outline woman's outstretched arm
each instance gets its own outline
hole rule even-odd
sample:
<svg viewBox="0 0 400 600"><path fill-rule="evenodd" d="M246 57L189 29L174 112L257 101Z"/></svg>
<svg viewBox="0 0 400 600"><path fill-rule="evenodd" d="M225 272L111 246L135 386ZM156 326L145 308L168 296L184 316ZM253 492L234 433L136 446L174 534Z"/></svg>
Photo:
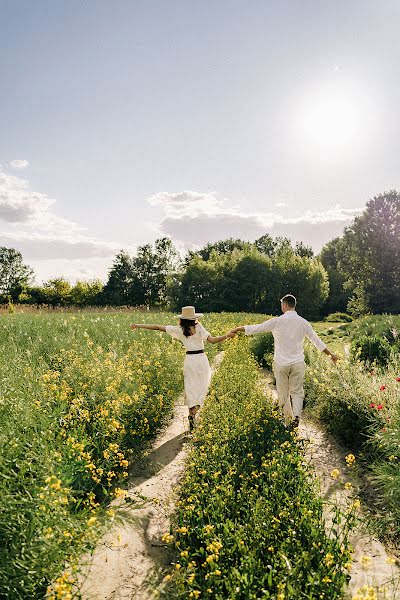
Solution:
<svg viewBox="0 0 400 600"><path fill-rule="evenodd" d="M140 328L143 329L154 330L166 332L166 327L161 325L155 324L131 324L130 327L133 330Z"/></svg>
<svg viewBox="0 0 400 600"><path fill-rule="evenodd" d="M230 338L234 337L234 334L230 334L232 333L230 331L229 333L221 336L208 336L207 341L213 344L216 343L218 343L227 339Z"/></svg>

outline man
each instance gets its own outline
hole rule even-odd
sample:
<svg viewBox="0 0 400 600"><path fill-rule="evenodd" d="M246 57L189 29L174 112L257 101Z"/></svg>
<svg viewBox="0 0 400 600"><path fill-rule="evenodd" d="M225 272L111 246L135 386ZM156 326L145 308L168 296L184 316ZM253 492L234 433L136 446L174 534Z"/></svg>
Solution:
<svg viewBox="0 0 400 600"><path fill-rule="evenodd" d="M304 390L303 386L305 371L304 353L303 344L306 337L321 351L328 355L335 364L339 358L329 350L326 345L317 335L309 322L296 313L296 298L290 293L281 299L281 305L282 315L256 325L248 325L235 328L229 333L244 332L249 335L267 332L272 332L274 339L274 355L273 370L275 377L279 403L286 422L293 421L293 426L298 427L304 399Z"/></svg>

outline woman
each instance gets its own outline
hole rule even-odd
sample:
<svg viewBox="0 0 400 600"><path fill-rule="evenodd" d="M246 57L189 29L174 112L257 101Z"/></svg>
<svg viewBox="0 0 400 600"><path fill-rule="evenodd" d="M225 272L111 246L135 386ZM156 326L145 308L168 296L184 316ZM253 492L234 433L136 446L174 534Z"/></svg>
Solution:
<svg viewBox="0 0 400 600"><path fill-rule="evenodd" d="M144 329L161 331L165 332L182 343L186 350L186 355L184 363L184 385L187 404L189 408L189 414L188 418L190 431L192 431L194 426L194 419L197 412L204 401L207 394L211 379L211 370L207 356L204 351L204 341L206 340L211 343L217 343L225 340L230 337L234 337L234 334L229 334L213 337L197 320L204 315L195 312L194 306L184 306L179 317L180 321L178 326L169 326L145 324L131 324L133 330L140 328Z"/></svg>

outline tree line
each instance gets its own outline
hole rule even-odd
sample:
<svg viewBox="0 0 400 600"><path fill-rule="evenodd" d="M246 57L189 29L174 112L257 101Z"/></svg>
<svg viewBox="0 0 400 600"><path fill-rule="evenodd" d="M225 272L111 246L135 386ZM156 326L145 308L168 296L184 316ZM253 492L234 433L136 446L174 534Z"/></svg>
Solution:
<svg viewBox="0 0 400 600"><path fill-rule="evenodd" d="M310 247L302 243L292 244L289 239L266 234L252 243L237 239L228 239L208 244L181 257L169 238L158 239L154 244L141 245L133 257L122 250L115 258L105 284L99 280L79 281L72 285L62 277L54 278L40 286L31 285L33 271L25 264L20 253L10 248L0 248L0 301L56 306L93 306L100 305L162 307L178 310L184 304L195 304L205 311L242 311L275 314L279 312L280 298L287 293L293 293L298 299L302 314L308 318L315 318L335 311L347 311L356 316L367 313L400 312L400 194L393 190L377 196L368 201L365 209L340 236L328 242L316 257Z"/></svg>

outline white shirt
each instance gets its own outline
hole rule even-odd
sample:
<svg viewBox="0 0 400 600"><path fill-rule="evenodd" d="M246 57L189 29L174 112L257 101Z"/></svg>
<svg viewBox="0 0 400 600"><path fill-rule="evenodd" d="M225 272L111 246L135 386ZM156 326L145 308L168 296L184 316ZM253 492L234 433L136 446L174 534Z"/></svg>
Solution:
<svg viewBox="0 0 400 600"><path fill-rule="evenodd" d="M182 343L187 351L191 351L204 350L204 341L211 335L204 327L201 323L196 323L195 328L195 333L187 337L183 334L181 326L166 326L166 333L178 340Z"/></svg>
<svg viewBox="0 0 400 600"><path fill-rule="evenodd" d="M322 352L327 346L317 335L309 322L300 316L296 311L290 310L278 317L272 318L260 324L244 326L246 335L268 332L272 332L274 339L274 360L277 366L285 366L304 361L304 352L303 345L305 336Z"/></svg>

